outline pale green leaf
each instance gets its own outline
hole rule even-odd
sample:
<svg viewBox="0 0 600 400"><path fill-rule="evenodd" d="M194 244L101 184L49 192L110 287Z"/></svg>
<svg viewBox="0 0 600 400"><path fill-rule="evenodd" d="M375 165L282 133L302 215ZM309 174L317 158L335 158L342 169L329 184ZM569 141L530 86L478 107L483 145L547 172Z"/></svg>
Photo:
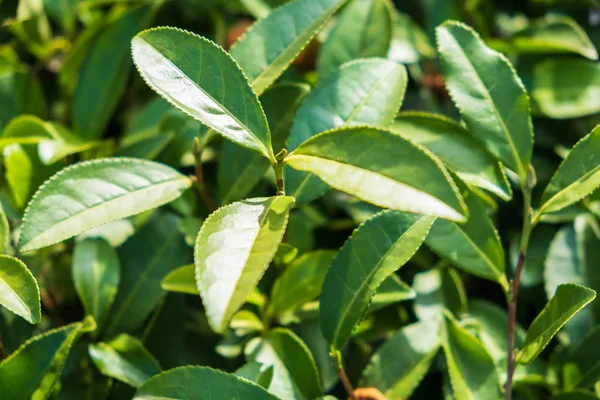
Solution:
<svg viewBox="0 0 600 400"><path fill-rule="evenodd" d="M36 280L24 263L13 257L4 255L0 255L0 304L16 314L22 317L30 323L35 324L41 321L40 295Z"/></svg>
<svg viewBox="0 0 600 400"><path fill-rule="evenodd" d="M400 63L410 64L418 62L422 58L433 59L436 53L423 29L407 14L400 12L396 12L394 20L393 33L390 47L387 56L387 58Z"/></svg>
<svg viewBox="0 0 600 400"><path fill-rule="evenodd" d="M160 282L168 273L183 265L188 264L191 260L191 251L179 230L179 219L172 214L162 213L155 213L150 220L143 225L141 229L118 249L118 253L121 264L121 279L105 333L105 338L124 332L131 332L137 328L160 302L165 292L161 289Z"/></svg>
<svg viewBox="0 0 600 400"><path fill-rule="evenodd" d="M317 33L325 23L347 0L294 0L273 11L265 18L259 21L243 34L230 50L231 54L238 63L248 78L254 91L260 96L289 66Z"/></svg>
<svg viewBox="0 0 600 400"><path fill-rule="evenodd" d="M271 312L276 316L292 311L299 306L318 297L321 292L323 281L333 258L336 252L325 250L306 253L295 260L288 266L277 280L276 280L272 290L270 301Z"/></svg>
<svg viewBox="0 0 600 400"><path fill-rule="evenodd" d="M176 269L170 272L161 282L162 289L169 291L190 294L199 295L199 293L195 278L195 267L193 263Z"/></svg>
<svg viewBox="0 0 600 400"><path fill-rule="evenodd" d="M460 269L486 279L498 282L506 293L508 286L505 274L505 257L503 247L498 233L483 204L472 192L467 192L464 196L470 214L468 220L464 225L441 219L435 221L425 243L444 259Z"/></svg>
<svg viewBox="0 0 600 400"><path fill-rule="evenodd" d="M186 31L172 28L154 28L140 33L132 40L132 52L134 61L141 75L148 85L170 103L179 109L235 143L261 154L275 163L268 124L260 103L240 68L230 55L211 41Z"/></svg>
<svg viewBox="0 0 600 400"><path fill-rule="evenodd" d="M142 212L165 204L179 197L191 184L191 180L168 166L144 160L121 158L106 158L103 159L79 163L64 169L55 175L39 188L26 209L19 244L20 251L29 251L57 243L97 226Z"/></svg>
<svg viewBox="0 0 600 400"><path fill-rule="evenodd" d="M554 58L544 60L534 65L533 70L533 81L531 91L531 96L535 106L543 114L551 118L559 119L574 118L594 114L600 112L600 102L596 100L600 97L600 63L592 61L574 58Z"/></svg>
<svg viewBox="0 0 600 400"><path fill-rule="evenodd" d="M512 193L502 167L472 135L468 130L461 125L447 118L440 115L418 112L404 112L399 115L391 126L392 130L412 141L425 147L438 157L450 171L454 172L461 180L468 184L488 191L507 201L511 199Z"/></svg>
<svg viewBox="0 0 600 400"><path fill-rule="evenodd" d="M196 270L196 279L210 325L215 332L224 332L232 316L243 304L251 291L256 285L273 258L282 239L286 227L290 209L294 201L292 197L279 196L275 197L248 199L228 205L217 210L206 219L197 237L194 255Z"/></svg>
<svg viewBox="0 0 600 400"><path fill-rule="evenodd" d="M281 399L298 400L310 400L323 395L320 385L318 372L311 353L301 339L288 329L277 328L273 330L262 340L260 345L250 357L254 361L273 366L273 377L268 388L269 392Z"/></svg>
<svg viewBox="0 0 600 400"><path fill-rule="evenodd" d="M542 205L539 213L547 213L560 210L570 205L575 203L594 192L600 185L600 124L592 130L592 132L579 141L572 149L559 167L546 188L542 197Z"/></svg>
<svg viewBox="0 0 600 400"><path fill-rule="evenodd" d="M126 334L122 334L108 342L101 342L89 344L88 352L94 364L100 371L104 375L115 379L137 388L141 386L149 378L161 372L160 366L152 354L147 350L139 339Z"/></svg>
<svg viewBox="0 0 600 400"><path fill-rule="evenodd" d="M59 381L70 350L73 344L82 333L93 331L96 327L93 318L88 317L81 322L78 322L35 336L28 340L18 349L0 363L0 391L3 399L10 400L45 399L50 397Z"/></svg>
<svg viewBox="0 0 600 400"><path fill-rule="evenodd" d="M562 326L578 312L596 297L596 292L586 287L574 284L564 284L558 286L554 295L531 324L527 331L527 335L525 339L523 348L518 351L516 361L522 364L527 364L534 360L539 355Z"/></svg>
<svg viewBox="0 0 600 400"><path fill-rule="evenodd" d="M0 254L5 253L12 245L10 226L3 206L0 203Z"/></svg>
<svg viewBox="0 0 600 400"><path fill-rule="evenodd" d="M270 162L258 154L226 140L222 148L218 166L218 188L221 205L244 199L250 192L264 177L270 166ZM281 83L270 88L261 95L260 100L265 112L270 127L274 152L277 153L284 148L290 133L290 129L298 108L310 90L309 85L294 83Z"/></svg>
<svg viewBox="0 0 600 400"><path fill-rule="evenodd" d="M450 21L437 28L436 32L442 68L445 76L447 87L469 130L506 166L516 172L524 184L530 162L533 144L533 132L528 99L526 91L510 62L501 54L490 49L473 29L461 23Z"/></svg>
<svg viewBox="0 0 600 400"><path fill-rule="evenodd" d="M374 387L378 389L389 399L404 399L410 397L428 371L438 351L440 344L437 327L435 321L424 321L415 323L404 327L377 349L363 372L360 387Z"/></svg>
<svg viewBox="0 0 600 400"><path fill-rule="evenodd" d="M293 168L313 173L331 186L378 206L417 213L421 213L458 221L466 221L466 207L454 183L441 163L420 147L396 134L381 129L366 127L353 127L325 132L308 140L286 157L285 162Z"/></svg>
<svg viewBox="0 0 600 400"><path fill-rule="evenodd" d="M307 97L299 109L290 134L288 151L294 150L308 139L324 131L345 126L368 125L387 127L393 120L403 100L408 78L404 67L388 60L380 59L350 61L324 79ZM328 186L315 176L304 172L286 169L285 174L286 193L296 197L300 203L307 203L319 197L328 190Z"/></svg>
<svg viewBox="0 0 600 400"><path fill-rule="evenodd" d="M102 239L91 239L77 242L73 250L72 273L75 288L83 304L86 314L93 316L100 328L105 322L116 295L120 279L120 263L116 252L108 242Z"/></svg>
<svg viewBox="0 0 600 400"><path fill-rule="evenodd" d="M102 27L98 37L91 45L91 49L83 48L85 59L82 64L71 105L74 130L83 137L94 139L101 137L105 130L121 98L122 93L125 88L131 67L129 42L134 35L148 24L151 17L153 7L149 4L130 9L111 19L109 23ZM90 46L90 42L84 42L85 47Z"/></svg>
<svg viewBox="0 0 600 400"><path fill-rule="evenodd" d="M481 399L492 400L501 399L500 384L495 365L491 357L482 343L465 329L459 325L455 319L446 314L441 324L441 336L454 398L464 400L476 400Z"/></svg>
<svg viewBox="0 0 600 400"><path fill-rule="evenodd" d="M325 76L334 71L347 62L358 58L375 57L383 57L387 55L392 37L393 21L392 15L393 5L387 0L352 0L341 13L321 49L317 63L318 75Z"/></svg>
<svg viewBox="0 0 600 400"><path fill-rule="evenodd" d="M206 367L196 367L188 366L173 369L152 377L141 386L136 393L133 400L160 400L164 399L175 400L216 400L217 393L219 398L225 399L256 400L277 400L278 398L272 395L258 385L242 378Z"/></svg>
<svg viewBox="0 0 600 400"><path fill-rule="evenodd" d="M273 377L273 365L267 366L261 363L257 362L249 362L238 369L235 373L238 376L249 380L258 384L263 388L268 389Z"/></svg>
<svg viewBox="0 0 600 400"><path fill-rule="evenodd" d="M334 349L341 350L350 337L353 331L365 316L372 298L380 284L390 275L408 261L415 253L425 238L433 221L432 217L410 214L391 210L387 210L375 215L360 226L346 242L334 259L325 279L320 300L320 315L321 325L324 335Z"/></svg>

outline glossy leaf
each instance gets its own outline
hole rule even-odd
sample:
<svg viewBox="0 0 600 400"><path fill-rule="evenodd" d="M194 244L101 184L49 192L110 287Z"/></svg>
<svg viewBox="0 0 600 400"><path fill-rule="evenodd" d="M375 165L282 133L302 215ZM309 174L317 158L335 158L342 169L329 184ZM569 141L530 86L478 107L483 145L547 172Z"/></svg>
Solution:
<svg viewBox="0 0 600 400"><path fill-rule="evenodd" d="M230 51L233 58L237 61L249 80L254 91L260 96L289 66L328 20L347 0L294 0L275 10L252 26L233 46Z"/></svg>
<svg viewBox="0 0 600 400"><path fill-rule="evenodd" d="M558 286L554 295L531 324L527 332L523 347L518 353L516 358L517 362L524 364L530 363L539 355L562 326L578 312L596 297L596 292L588 288L573 284L565 284Z"/></svg>
<svg viewBox="0 0 600 400"><path fill-rule="evenodd" d="M380 129L365 127L356 127L329 131L311 138L286 157L285 162L295 169L314 173L331 186L378 206L418 213L422 213L457 221L465 221L466 210L463 201L448 173L438 160L432 157L420 147L393 133Z"/></svg>
<svg viewBox="0 0 600 400"><path fill-rule="evenodd" d="M238 369L235 373L238 376L249 380L258 384L263 388L268 389L273 377L273 365L267 366L258 362L249 362Z"/></svg>
<svg viewBox="0 0 600 400"><path fill-rule="evenodd" d="M82 64L71 105L72 109L74 130L83 137L91 139L96 139L102 136L117 106L123 92L131 68L129 40L149 23L153 7L148 4L123 12L104 26L93 44L83 43L87 46L92 46L90 50L84 48L87 56Z"/></svg>
<svg viewBox="0 0 600 400"><path fill-rule="evenodd" d="M158 400L167 398L173 400L213 400L218 392L220 398L227 399L262 400L277 400L277 398L269 393L258 385L242 378L206 367L196 367L188 366L173 369L152 377L141 386L136 393L133 400Z"/></svg>
<svg viewBox="0 0 600 400"><path fill-rule="evenodd" d="M547 213L560 210L570 205L575 203L593 192L600 186L600 124L592 132L578 142L573 148L559 167L546 188L543 195L540 213Z"/></svg>
<svg viewBox="0 0 600 400"><path fill-rule="evenodd" d="M450 171L454 172L461 180L468 184L488 191L507 201L511 199L512 193L502 167L472 135L468 130L461 125L447 118L440 115L416 112L406 112L400 114L391 127L393 131L426 148L438 157Z"/></svg>
<svg viewBox="0 0 600 400"><path fill-rule="evenodd" d="M541 61L533 66L533 80L531 94L535 106L543 114L551 118L559 119L574 118L594 114L600 112L600 102L596 101L600 92L600 63L587 60L571 58L554 58Z"/></svg>
<svg viewBox="0 0 600 400"><path fill-rule="evenodd" d="M317 369L311 353L301 339L288 329L277 328L270 332L251 356L252 360L267 365L273 365L273 377L268 388L269 392L281 399L310 400L323 395L320 385Z"/></svg>
<svg viewBox="0 0 600 400"><path fill-rule="evenodd" d="M293 197L279 196L277 197L248 199L220 208L206 219L197 237L195 249L196 280L211 328L217 332L224 332L233 314L242 306L250 292L256 285L273 258L282 239L287 223L289 211L294 201Z"/></svg>
<svg viewBox="0 0 600 400"><path fill-rule="evenodd" d="M386 0L352 0L341 13L323 45L318 59L317 68L319 75L325 76L339 68L343 64L354 59L370 57L382 57L386 56L391 43L393 24L392 14L393 6Z"/></svg>
<svg viewBox="0 0 600 400"><path fill-rule="evenodd" d="M483 204L473 193L467 193L464 197L470 213L469 220L464 224L460 224L450 221L439 219L435 221L425 243L443 258L457 267L480 277L494 281L499 283L505 291L509 290L505 274L505 259L503 247L498 233Z"/></svg>
<svg viewBox="0 0 600 400"><path fill-rule="evenodd" d="M487 149L509 168L516 172L524 184L526 178L533 145L533 132L527 94L523 85L509 61L502 55L488 48L473 29L461 23L455 22L447 22L436 29L439 53L447 87L469 130L482 142L486 145Z"/></svg>
<svg viewBox="0 0 600 400"><path fill-rule="evenodd" d="M404 67L388 60L378 59L358 60L346 64L323 80L307 97L299 109L290 134L288 150L294 150L309 138L328 130L347 126L368 125L386 127L391 123L403 100L408 78ZM296 197L299 202L305 203L316 199L328 190L328 186L315 176L304 172L287 169L285 173L286 193Z"/></svg>
<svg viewBox="0 0 600 400"><path fill-rule="evenodd" d="M124 334L122 334L108 342L103 342L93 343L89 345L89 353L93 362L103 375L113 378L134 387L139 387L149 378L161 372L160 366L154 357L148 351L140 340L134 337Z"/></svg>
<svg viewBox="0 0 600 400"><path fill-rule="evenodd" d="M500 384L494 362L481 342L462 327L451 317L446 314L440 326L442 342L454 397L458 399L490 399L501 399Z"/></svg>
<svg viewBox="0 0 600 400"><path fill-rule="evenodd" d="M245 198L256 185L263 179L265 174L270 169L270 164L268 160L256 153L241 147L227 140L223 145L218 166L218 183L219 195L221 204L227 204ZM292 83L280 83L267 90L260 98L261 103L264 109L270 127L274 152L278 152L284 148L290 133L290 129L298 108L310 89L309 85Z"/></svg>
<svg viewBox="0 0 600 400"><path fill-rule="evenodd" d="M279 316L287 312L293 311L297 307L318 297L321 292L324 279L328 269L335 254L333 251L322 250L304 254L292 262L284 271L276 281L273 287L270 301L271 311L274 315Z"/></svg>
<svg viewBox="0 0 600 400"><path fill-rule="evenodd" d="M102 239L86 239L76 243L73 253L72 270L74 285L87 315L91 315L97 322L99 327L105 322L116 295L120 279L120 263L116 252L110 244Z"/></svg>
<svg viewBox="0 0 600 400"><path fill-rule="evenodd" d="M133 59L142 77L150 87L178 109L196 119L233 142L265 156L273 163L275 162L267 121L259 101L237 63L221 48L209 40L186 31L172 28L156 28L139 33L132 41Z"/></svg>
<svg viewBox="0 0 600 400"><path fill-rule="evenodd" d="M110 315L106 330L105 337L109 337L123 332L132 332L142 323L159 303L163 297L164 293L160 286L161 280L170 272L178 267L191 261L191 252L179 230L179 220L173 214L157 213L134 235L127 240L119 249L118 253L121 264L121 278L119 288Z"/></svg>
<svg viewBox="0 0 600 400"><path fill-rule="evenodd" d="M162 289L169 291L190 294L199 295L199 293L195 278L195 264L191 264L176 269L170 272L161 282Z"/></svg>
<svg viewBox="0 0 600 400"><path fill-rule="evenodd" d="M37 324L41 319L40 295L37 283L34 277L24 263L13 257L4 255L0 255L0 304L12 312L22 317L31 324Z"/></svg>
<svg viewBox="0 0 600 400"><path fill-rule="evenodd" d="M79 163L64 169L55 175L40 187L29 204L25 213L19 244L21 251L29 251L54 244L97 226L154 208L174 200L191 185L191 180L170 167L160 164L137 159L115 158L107 158L99 160Z"/></svg>
<svg viewBox="0 0 600 400"><path fill-rule="evenodd" d="M374 387L380 390L388 399L400 399L409 398L427 373L438 351L440 344L436 322L431 321L413 323L403 328L396 333L375 352L364 371L361 380L360 387ZM402 357L397 356L402 353Z"/></svg>
<svg viewBox="0 0 600 400"><path fill-rule="evenodd" d="M73 323L31 338L18 349L0 363L0 392L5 400L44 399L50 397L59 381L69 352L73 344L81 334L95 329L95 324L92 318L88 317L81 322Z"/></svg>
<svg viewBox="0 0 600 400"><path fill-rule="evenodd" d="M432 217L422 216L389 210L375 215L360 226L346 242L334 259L325 279L320 300L320 319L323 332L333 349L341 350L365 315L372 298L380 284L391 274L408 261L415 253L425 238L433 221Z"/></svg>

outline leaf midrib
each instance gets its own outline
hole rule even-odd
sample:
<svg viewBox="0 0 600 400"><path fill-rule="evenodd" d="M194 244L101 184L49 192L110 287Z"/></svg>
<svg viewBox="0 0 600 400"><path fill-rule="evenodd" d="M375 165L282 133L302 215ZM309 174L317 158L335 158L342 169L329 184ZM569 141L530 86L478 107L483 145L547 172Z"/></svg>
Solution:
<svg viewBox="0 0 600 400"><path fill-rule="evenodd" d="M552 202L555 202L557 198L561 196L566 192L570 190L574 186L591 176L592 176L600 171L600 165L598 165L583 175L578 178L573 182L561 190L557 192L544 203L541 208L541 212L545 211L544 210L549 204L552 205Z"/></svg>
<svg viewBox="0 0 600 400"><path fill-rule="evenodd" d="M0 276L0 283L3 283L5 287L7 287L9 291L13 293L15 297L23 307L24 307L28 314L30 320L34 320L32 312L29 307L24 302L16 291L3 279L1 273ZM5 304L3 304L6 308L14 312L14 310L13 310Z"/></svg>
<svg viewBox="0 0 600 400"><path fill-rule="evenodd" d="M472 246L487 264L492 267L492 271L496 271L495 277L497 278L502 274L495 267L495 265L483 251L477 245L466 232L462 229L460 227L457 223L450 221L446 221L453 224L456 228L460 235L464 237L468 243Z"/></svg>

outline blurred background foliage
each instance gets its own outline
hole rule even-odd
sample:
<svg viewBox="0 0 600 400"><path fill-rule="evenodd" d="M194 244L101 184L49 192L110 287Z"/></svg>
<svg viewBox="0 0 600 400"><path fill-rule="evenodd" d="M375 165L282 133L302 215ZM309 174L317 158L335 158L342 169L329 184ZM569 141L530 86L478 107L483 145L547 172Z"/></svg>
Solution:
<svg viewBox="0 0 600 400"><path fill-rule="evenodd" d="M12 234L5 239L7 254L16 254L14 240L25 206L39 185L60 168L76 161L112 155L154 159L193 174L192 139L206 136L206 129L153 94L134 71L130 53L130 38L146 27L172 25L205 36L228 49L254 20L264 17L286 0L169 0L165 1L95 0L0 0L0 120L2 155L0 197ZM567 150L600 122L600 67L596 50L600 45L600 5L594 0L434 0L394 1L372 0L371 12L361 20L336 27L339 17L332 19L279 81L315 84L323 72L358 57L386 57L407 66L410 78L402 111L415 110L439 113L456 120L460 118L446 91L436 55L434 28L447 19L461 20L474 27L491 47L507 54L532 97L536 146L533 158L540 188L544 188ZM159 284L167 273L192 261L192 243L209 208L193 190L163 209L106 225L85 234L85 238L102 238L116 249L121 275L113 310L99 334L76 341L69 354L55 399L131 399L135 385L103 375L101 365L90 358L89 341L110 340L122 332L140 340L156 363L143 366L148 374L186 364L207 365L233 372L242 366L266 328L261 309L278 275L287 265L316 250L337 250L359 222L371 216L375 208L334 190L317 201L292 210L287 240L252 298L234 320L225 338L209 330L199 297L165 292ZM504 296L498 285L462 272L424 246L385 289L389 295L380 299L357 331L344 357L352 382L378 383L383 392L395 383L362 371L383 342L387 346L378 357L397 352L399 358L412 357L404 336L385 342L403 327L417 320L427 321L447 309L479 335L493 357L504 357ZM600 283L600 193L547 218L534 232L522 284L518 319L526 325L538 313L559 283L578 282L598 290ZM582 374L600 365L578 353L600 349L600 308L597 301L566 326L542 360L516 372L516 390L521 399L540 399L579 387L591 396L600 394L599 373L580 386ZM43 322L36 327L0 308L0 332L5 354L10 354L33 335L83 319L84 310L74 285L72 249L85 239L81 237L22 257L39 282L43 307ZM206 188L217 205L248 197L274 194L273 176L251 174L239 179L247 152L213 137L203 155ZM304 340L316 360L324 388L343 397L319 328L314 307L318 290L272 324L287 325ZM519 201L504 204L480 192L496 222L509 265L515 265L521 217ZM425 399L449 398L449 385L441 352L418 356L429 371L412 396ZM335 54L326 38L335 29L353 45L343 55ZM41 143L4 144L1 137L43 136ZM277 118L277 99L270 104ZM118 342L106 345L118 349Z"/></svg>

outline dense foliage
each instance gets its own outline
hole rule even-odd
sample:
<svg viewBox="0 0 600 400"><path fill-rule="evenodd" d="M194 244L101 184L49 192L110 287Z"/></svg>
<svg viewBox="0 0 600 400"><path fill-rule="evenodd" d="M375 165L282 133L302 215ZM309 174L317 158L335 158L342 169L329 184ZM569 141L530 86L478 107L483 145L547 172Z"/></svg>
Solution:
<svg viewBox="0 0 600 400"><path fill-rule="evenodd" d="M0 1L0 118L3 176L0 192L0 400L203 399L283 400L518 399L586 400L600 398L600 301L594 301L600 284L600 152L600 5L594 0L338 0L18 0Z"/></svg>

